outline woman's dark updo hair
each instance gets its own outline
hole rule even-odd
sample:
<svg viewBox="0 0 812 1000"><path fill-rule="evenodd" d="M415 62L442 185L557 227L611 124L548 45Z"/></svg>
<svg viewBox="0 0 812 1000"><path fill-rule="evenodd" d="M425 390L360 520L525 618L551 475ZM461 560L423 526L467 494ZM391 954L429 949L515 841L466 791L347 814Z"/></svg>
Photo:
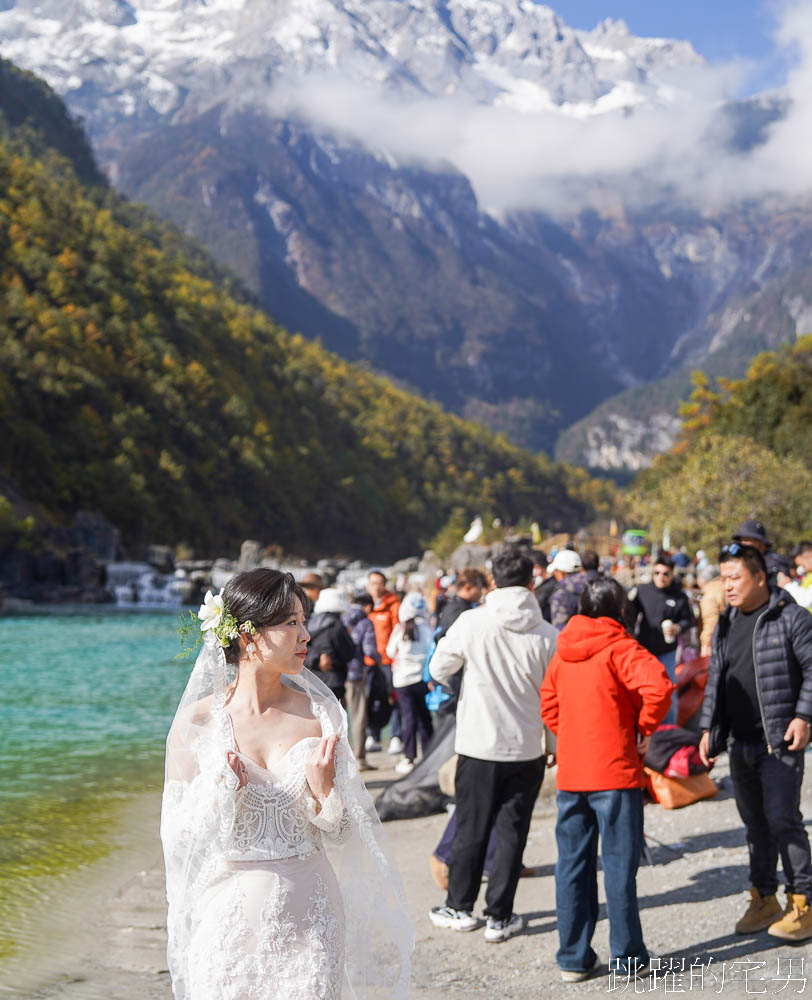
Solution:
<svg viewBox="0 0 812 1000"><path fill-rule="evenodd" d="M306 618L311 612L313 604L291 574L271 569L258 569L237 574L231 578L222 591L223 603L241 625L249 619L258 630L280 624L295 610L296 598L300 601ZM242 649L240 639L236 637L224 650L227 662L234 664L238 663Z"/></svg>
<svg viewBox="0 0 812 1000"><path fill-rule="evenodd" d="M611 577L602 577L589 582L581 593L579 604L579 613L590 618L606 617L619 622L627 628L630 626L630 616L632 608L624 589L618 581Z"/></svg>

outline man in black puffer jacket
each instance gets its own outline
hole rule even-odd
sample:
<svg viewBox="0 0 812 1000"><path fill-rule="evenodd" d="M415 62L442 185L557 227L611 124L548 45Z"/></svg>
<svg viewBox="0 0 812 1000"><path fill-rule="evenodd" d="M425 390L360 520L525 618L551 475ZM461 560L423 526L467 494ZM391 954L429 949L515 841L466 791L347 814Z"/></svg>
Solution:
<svg viewBox="0 0 812 1000"><path fill-rule="evenodd" d="M750 858L751 902L734 930L747 935L766 928L774 936L794 942L812 938L812 862L809 843L799 805L804 766L804 750L809 742L812 716L812 617L785 592L769 588L764 555L752 546L736 543L722 549L719 562L728 606L714 630L709 675L700 720L700 754L706 764L727 747L737 807L745 825ZM784 915L776 897L778 852L783 862L788 902Z"/></svg>

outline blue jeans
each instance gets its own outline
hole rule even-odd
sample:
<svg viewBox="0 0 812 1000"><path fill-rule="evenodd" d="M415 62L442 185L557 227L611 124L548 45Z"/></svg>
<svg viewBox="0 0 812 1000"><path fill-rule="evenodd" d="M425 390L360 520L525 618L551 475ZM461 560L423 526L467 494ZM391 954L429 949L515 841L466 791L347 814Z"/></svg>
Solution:
<svg viewBox="0 0 812 1000"><path fill-rule="evenodd" d="M649 956L643 940L637 899L636 878L643 841L643 798L641 789L620 789L589 792L558 791L557 795L558 813L556 831L558 858L555 871L557 920L560 946L556 957L560 968L569 971L587 971L597 959L591 943L598 917L597 859L600 834L607 911L610 928L611 967L623 969L637 960L640 965L648 964Z"/></svg>
<svg viewBox="0 0 812 1000"><path fill-rule="evenodd" d="M657 656L657 658L665 668L669 678L672 683L676 683L676 657L677 653L675 648L675 650L663 653ZM662 724L677 725L678 713L678 696L676 688L672 696L671 704L667 713Z"/></svg>

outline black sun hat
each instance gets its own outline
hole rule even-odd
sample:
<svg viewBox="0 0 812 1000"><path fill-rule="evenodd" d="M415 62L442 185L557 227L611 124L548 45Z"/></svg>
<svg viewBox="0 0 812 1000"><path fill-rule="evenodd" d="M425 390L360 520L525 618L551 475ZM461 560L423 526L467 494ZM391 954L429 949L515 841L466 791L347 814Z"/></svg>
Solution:
<svg viewBox="0 0 812 1000"><path fill-rule="evenodd" d="M762 522L754 519L744 521L737 531L732 537L734 541L740 542L746 539L755 539L761 542L769 548L772 544L767 536L766 530Z"/></svg>

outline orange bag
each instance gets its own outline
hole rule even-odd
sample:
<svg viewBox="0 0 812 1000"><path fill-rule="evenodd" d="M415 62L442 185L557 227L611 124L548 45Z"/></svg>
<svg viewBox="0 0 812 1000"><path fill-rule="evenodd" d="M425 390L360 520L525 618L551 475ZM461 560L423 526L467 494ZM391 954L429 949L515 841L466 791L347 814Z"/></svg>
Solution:
<svg viewBox="0 0 812 1000"><path fill-rule="evenodd" d="M717 794L718 789L716 785L707 773L701 773L685 778L676 778L670 777L644 766L645 779L647 787L653 799L666 809L675 809L684 807L699 801L713 797Z"/></svg>

